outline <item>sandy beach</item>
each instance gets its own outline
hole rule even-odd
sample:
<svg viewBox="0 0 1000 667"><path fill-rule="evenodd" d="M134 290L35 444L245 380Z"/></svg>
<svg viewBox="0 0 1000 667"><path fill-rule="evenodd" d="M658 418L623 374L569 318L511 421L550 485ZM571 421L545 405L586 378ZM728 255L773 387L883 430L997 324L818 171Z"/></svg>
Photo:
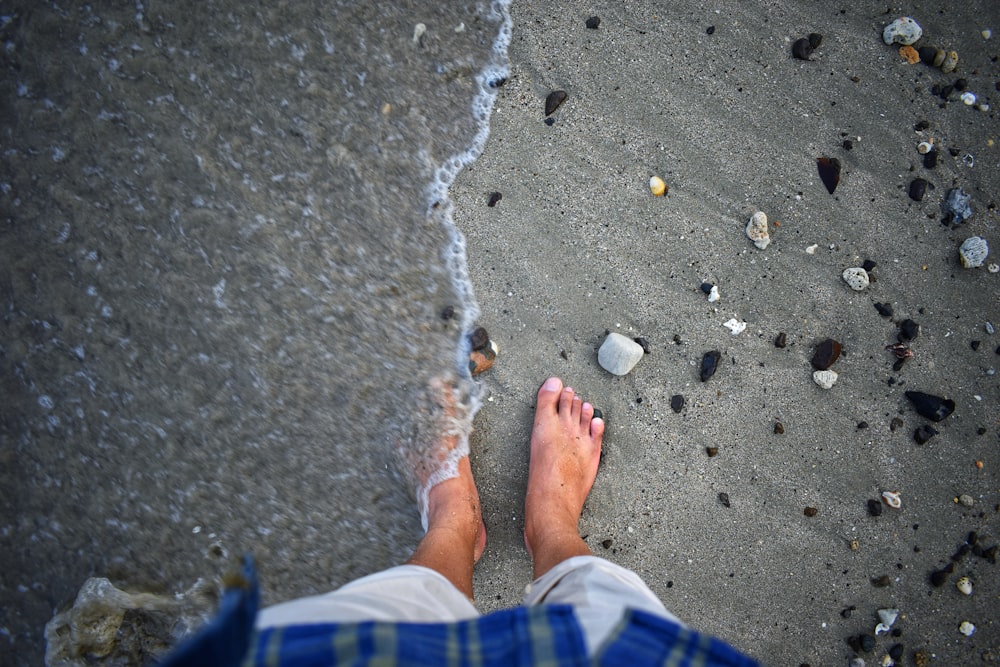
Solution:
<svg viewBox="0 0 1000 667"><path fill-rule="evenodd" d="M960 266L958 248L971 235L998 244L995 198L1000 180L996 134L997 39L980 34L998 23L996 8L980 2L958 10L920 2L892 8L869 2L834 8L792 3L734 3L729 7L641 2L616 5L514 3L510 77L497 101L486 151L452 188L485 326L501 348L498 363L484 378L491 395L476 420L472 450L491 542L477 572L478 601L485 610L517 603L530 569L520 525L534 390L545 377L555 373L603 410L608 423L603 464L580 529L595 552L638 572L677 616L772 665L841 665L858 656L875 665L899 643L905 664L980 664L1000 657L996 565L969 553L939 588L929 582L975 530L982 547L998 541L998 344L989 324L1000 325L999 275ZM885 25L907 14L925 30L921 43L957 49L961 62L953 74L906 61L880 38ZM651 350L627 376L616 377L599 368L596 354L608 331L648 339ZM825 391L812 381L814 346L829 337L843 344L836 385ZM909 389L951 398L957 409L940 424L923 419L903 395ZM952 186L972 194L974 215L958 228L942 225L941 201ZM920 324L911 359L893 372L899 323L909 318ZM984 111L931 91L960 80L992 108ZM756 210L770 218L771 244L759 251L744 232ZM840 275L868 260L876 263L868 290L855 293ZM832 196L820 181L816 159L837 158L844 168ZM809 63L792 57L792 43L814 32L823 36ZM871 517L867 502L898 490L903 505ZM701 358L712 349L721 353L718 371L706 383L699 380ZM878 609L901 610L891 632L874 637ZM936 169L925 169L917 144L931 140L942 153ZM932 185L921 203L908 198L909 183L920 176ZM554 89L568 96L545 124L544 101ZM670 187L665 197L652 197L646 183L656 174ZM857 653L851 645L864 633L876 639L874 651ZM919 446L913 432L926 423L940 433ZM974 580L975 594L965 597L954 584L964 574ZM700 285L717 285L722 299L710 304ZM738 336L722 325L731 318L748 325ZM874 303L891 303L893 316L881 317ZM977 627L969 638L958 631L966 619ZM674 395L685 397L682 410L670 409ZM489 208L492 191L503 197Z"/></svg>

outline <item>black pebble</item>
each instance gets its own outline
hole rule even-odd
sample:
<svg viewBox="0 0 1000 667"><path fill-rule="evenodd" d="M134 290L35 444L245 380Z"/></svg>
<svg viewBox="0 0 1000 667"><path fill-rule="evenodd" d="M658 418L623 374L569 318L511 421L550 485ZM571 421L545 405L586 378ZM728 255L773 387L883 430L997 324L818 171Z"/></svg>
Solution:
<svg viewBox="0 0 1000 667"><path fill-rule="evenodd" d="M859 636L858 641L862 652L870 652L874 650L875 646L875 638L870 635L864 634Z"/></svg>
<svg viewBox="0 0 1000 667"><path fill-rule="evenodd" d="M595 407L594 409L593 418L598 419L600 419L604 420L603 414L601 410ZM603 455L604 451L602 449L602 457Z"/></svg>
<svg viewBox="0 0 1000 667"><path fill-rule="evenodd" d="M713 25L709 26L706 30L706 34L710 35L714 34L715 30L715 26Z"/></svg>
<svg viewBox="0 0 1000 667"><path fill-rule="evenodd" d="M862 268L867 272L872 272L877 265L877 263L871 259L867 259L862 263Z"/></svg>
<svg viewBox="0 0 1000 667"><path fill-rule="evenodd" d="M893 317L894 311L890 303L875 303L874 306L875 308L882 317L889 318Z"/></svg>
<svg viewBox="0 0 1000 667"><path fill-rule="evenodd" d="M643 337L635 337L633 340L643 348L644 354L650 354L651 348L649 341Z"/></svg>
<svg viewBox="0 0 1000 667"><path fill-rule="evenodd" d="M715 286L712 284L707 282L703 282L700 286L701 291L705 293L706 295L711 294L712 288Z"/></svg>
<svg viewBox="0 0 1000 667"><path fill-rule="evenodd" d="M937 430L930 426L925 424L915 429L913 436L914 441L919 445L923 445L939 433Z"/></svg>
<svg viewBox="0 0 1000 667"><path fill-rule="evenodd" d="M446 321L451 319L454 317L455 311L454 307L449 305L444 308L441 313L441 318Z"/></svg>
<svg viewBox="0 0 1000 667"><path fill-rule="evenodd" d="M852 140L846 139L842 142L842 146L845 150L849 151L853 150L854 144Z"/></svg>
<svg viewBox="0 0 1000 667"><path fill-rule="evenodd" d="M719 361L721 357L721 352L713 350L705 353L701 362L700 375L700 380L704 382L714 375L717 369Z"/></svg>
<svg viewBox="0 0 1000 667"><path fill-rule="evenodd" d="M680 413L683 408L685 403L685 399L683 395L678 394L671 397L670 404L672 410L676 413Z"/></svg>
<svg viewBox="0 0 1000 667"><path fill-rule="evenodd" d="M898 417L894 417L890 422L890 429L893 433L904 425L904 423L902 419Z"/></svg>
<svg viewBox="0 0 1000 667"><path fill-rule="evenodd" d="M871 578L871 583L874 587L879 588L884 588L890 586L891 582L891 578L887 575L883 575L876 578ZM872 639L873 643L874 641L873 637Z"/></svg>
<svg viewBox="0 0 1000 667"><path fill-rule="evenodd" d="M726 508L731 507L730 499L727 493L722 492L717 495L719 500Z"/></svg>
<svg viewBox="0 0 1000 667"><path fill-rule="evenodd" d="M867 502L867 506L869 515L875 517L882 515L883 510L882 501L875 499L869 499Z"/></svg>
<svg viewBox="0 0 1000 667"><path fill-rule="evenodd" d="M491 192L488 198L488 202L487 203L488 207L495 207L498 202L502 199L502 193L498 192Z"/></svg>
<svg viewBox="0 0 1000 667"><path fill-rule="evenodd" d="M921 178L917 178L910 182L908 193L909 197L913 200L919 202L924 198L927 187L927 181Z"/></svg>
<svg viewBox="0 0 1000 667"><path fill-rule="evenodd" d="M978 427L976 433L981 436L986 434L988 430L984 427Z"/></svg>
<svg viewBox="0 0 1000 667"><path fill-rule="evenodd" d="M816 346L811 362L814 368L821 370L829 369L839 357L841 353L842 347L838 341L828 338L823 341Z"/></svg>
<svg viewBox="0 0 1000 667"><path fill-rule="evenodd" d="M490 342L488 333L484 327L478 327L469 335L470 345L472 350L481 350L486 348Z"/></svg>
<svg viewBox="0 0 1000 667"><path fill-rule="evenodd" d="M968 81L964 78L960 78L955 81L954 85L954 89L959 92L963 92L967 89L968 85Z"/></svg>
<svg viewBox="0 0 1000 667"><path fill-rule="evenodd" d="M601 542L601 544L604 549L609 549L612 545L614 540L610 539L606 539Z"/></svg>
<svg viewBox="0 0 1000 667"><path fill-rule="evenodd" d="M978 340L974 340L970 342L970 346L973 351L978 351L979 348L982 342Z"/></svg>
<svg viewBox="0 0 1000 667"><path fill-rule="evenodd" d="M841 610L840 614L843 618L848 619L850 618L853 612L858 607L851 605Z"/></svg>
<svg viewBox="0 0 1000 667"><path fill-rule="evenodd" d="M599 27L601 19L597 16L591 16L586 20L585 24L587 28L595 30Z"/></svg>
<svg viewBox="0 0 1000 667"><path fill-rule="evenodd" d="M839 183L841 171L841 162L836 158L821 157L817 159L817 167L821 180L828 191L832 195Z"/></svg>
<svg viewBox="0 0 1000 667"><path fill-rule="evenodd" d="M916 131L923 131L929 129L930 125L929 121L925 120L921 120L915 124L914 129ZM932 61L933 59L933 48L932 50Z"/></svg>
<svg viewBox="0 0 1000 667"><path fill-rule="evenodd" d="M897 358L892 367L893 372L899 372L907 361L907 357Z"/></svg>
<svg viewBox="0 0 1000 667"><path fill-rule="evenodd" d="M810 61L810 57L814 49L807 38L800 38L793 43L792 48L792 54L797 59Z"/></svg>
<svg viewBox="0 0 1000 667"><path fill-rule="evenodd" d="M895 643L888 651L889 655L893 660L898 661L903 657L905 649L904 650L904 645L900 643Z"/></svg>
<svg viewBox="0 0 1000 667"><path fill-rule="evenodd" d="M785 433L785 428L782 422L776 421L774 425L773 430L774 434L781 435Z"/></svg>
<svg viewBox="0 0 1000 667"><path fill-rule="evenodd" d="M545 122L546 125L551 127L553 124L554 126L555 120L552 118L546 118L544 122Z"/></svg>
<svg viewBox="0 0 1000 667"><path fill-rule="evenodd" d="M869 428L869 425L867 421L860 421L857 425L857 429L860 430L864 430Z"/></svg>
<svg viewBox="0 0 1000 667"><path fill-rule="evenodd" d="M775 347L780 348L786 348L787 337L785 332L780 332L777 336L774 342ZM1000 347L998 347L998 354L1000 354Z"/></svg>
<svg viewBox="0 0 1000 667"><path fill-rule="evenodd" d="M929 46L925 46L918 49L918 53L920 57L921 62L928 65L932 65L936 55L936 48ZM925 120L920 122L926 126L918 129L926 129L930 125Z"/></svg>
<svg viewBox="0 0 1000 667"><path fill-rule="evenodd" d="M945 399L937 396L916 391L908 391L904 394L913 404L917 412L922 416L935 422L939 422L951 415L954 410L956 405L954 401L950 399Z"/></svg>
<svg viewBox="0 0 1000 667"><path fill-rule="evenodd" d="M923 166L928 169L932 169L936 168L938 160L938 151L933 149L923 155Z"/></svg>
<svg viewBox="0 0 1000 667"><path fill-rule="evenodd" d="M820 33L810 33L808 36L808 40L812 48L816 49L820 47L822 43L823 37Z"/></svg>
<svg viewBox="0 0 1000 667"><path fill-rule="evenodd" d="M900 323L897 338L900 343L915 340L919 334L919 325L911 319L907 319Z"/></svg>
<svg viewBox="0 0 1000 667"><path fill-rule="evenodd" d="M549 116L556 111L556 109L567 99L567 93L562 90L555 90L548 95L545 102L545 116Z"/></svg>

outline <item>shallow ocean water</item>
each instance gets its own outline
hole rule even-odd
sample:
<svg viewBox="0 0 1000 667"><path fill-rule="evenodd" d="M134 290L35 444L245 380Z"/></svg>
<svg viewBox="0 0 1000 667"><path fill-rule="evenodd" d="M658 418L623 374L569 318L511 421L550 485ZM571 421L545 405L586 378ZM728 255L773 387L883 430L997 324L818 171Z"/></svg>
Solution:
<svg viewBox="0 0 1000 667"><path fill-rule="evenodd" d="M103 5L6 4L0 23L4 71L0 180L0 382L0 534L1 664L39 664L44 624L91 575L167 591L187 589L196 578L214 576L244 551L256 553L268 603L319 592L405 559L421 533L410 468L421 468L420 478L447 473L448 457L427 448L444 433L457 433L462 452L479 392L464 366L464 335L479 312L465 273L462 238L451 224L446 185L484 144L495 86L503 77L509 29L505 3L230 2L226 1ZM441 409L450 393L456 409Z"/></svg>

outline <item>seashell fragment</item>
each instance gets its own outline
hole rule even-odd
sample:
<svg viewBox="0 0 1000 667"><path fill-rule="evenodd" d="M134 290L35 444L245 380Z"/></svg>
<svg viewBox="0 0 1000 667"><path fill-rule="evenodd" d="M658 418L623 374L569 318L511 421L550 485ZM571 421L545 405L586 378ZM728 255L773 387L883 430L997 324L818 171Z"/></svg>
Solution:
<svg viewBox="0 0 1000 667"><path fill-rule="evenodd" d="M972 106L976 103L977 99L975 94L969 91L965 91L960 97L961 101L967 106Z"/></svg>
<svg viewBox="0 0 1000 667"><path fill-rule="evenodd" d="M649 187L652 194L657 197L663 196L669 189L661 177L653 175L649 180Z"/></svg>
<svg viewBox="0 0 1000 667"><path fill-rule="evenodd" d="M883 40L885 44L890 45L896 43L904 45L911 45L920 39L922 35L922 28L913 18L907 17L902 17L895 20L886 26L883 31Z"/></svg>
<svg viewBox="0 0 1000 667"><path fill-rule="evenodd" d="M561 104L567 99L567 93L563 90L555 90L548 95L545 102L545 117L549 116L556 111Z"/></svg>
<svg viewBox="0 0 1000 667"><path fill-rule="evenodd" d="M989 253L989 248L987 242L983 237L975 236L966 239L959 249L960 259L963 267L968 269L973 268L977 268L983 265Z"/></svg>
<svg viewBox="0 0 1000 667"><path fill-rule="evenodd" d="M963 576L956 582L956 586L960 592L966 595L972 595L973 589L972 582L968 576Z"/></svg>
<svg viewBox="0 0 1000 667"><path fill-rule="evenodd" d="M817 167L821 180L828 191L832 195L840 182L841 162L836 158L821 157L817 159Z"/></svg>
<svg viewBox="0 0 1000 667"><path fill-rule="evenodd" d="M755 212L747 224L746 231L747 235L757 248L763 250L769 245L770 239L768 230L767 217L764 212L759 211Z"/></svg>
<svg viewBox="0 0 1000 667"><path fill-rule="evenodd" d="M966 636L970 636L974 633L976 629L975 625L965 619L959 626L959 630L962 634Z"/></svg>
<svg viewBox="0 0 1000 667"><path fill-rule="evenodd" d="M623 335L613 332L606 337L598 352L598 361L602 368L615 375L622 376L627 374L638 362L644 354L642 346Z"/></svg>
<svg viewBox="0 0 1000 667"><path fill-rule="evenodd" d="M899 610L894 608L877 609L878 616L882 624L889 628L894 624L897 619L899 614Z"/></svg>
<svg viewBox="0 0 1000 667"><path fill-rule="evenodd" d="M737 335L741 333L745 330L747 326L746 322L736 320L734 317L722 324L729 329L733 335Z"/></svg>
<svg viewBox="0 0 1000 667"><path fill-rule="evenodd" d="M946 399L933 395L917 391L905 391L906 398L910 400L918 414L935 422L939 422L947 418L954 410L956 406L955 402L950 399Z"/></svg>
<svg viewBox="0 0 1000 667"><path fill-rule="evenodd" d="M866 270L860 267L853 267L845 270L842 275L843 280L855 291L863 291L870 285L870 279Z"/></svg>
<svg viewBox="0 0 1000 667"><path fill-rule="evenodd" d="M933 143L926 141L921 141L917 146L918 153L922 154L926 154L933 150Z"/></svg>
<svg viewBox="0 0 1000 667"><path fill-rule="evenodd" d="M881 495L883 502L890 507L894 509L899 509L901 506L901 496L899 492L884 491Z"/></svg>
<svg viewBox="0 0 1000 667"><path fill-rule="evenodd" d="M940 66L941 70L946 73L950 73L956 69L959 59L956 51L948 51L945 55Z"/></svg>
<svg viewBox="0 0 1000 667"><path fill-rule="evenodd" d="M905 45L899 48L899 53L901 57L905 59L908 64L917 64L921 59L917 49L909 45Z"/></svg>
<svg viewBox="0 0 1000 667"><path fill-rule="evenodd" d="M815 383L822 388L827 390L832 388L836 382L839 376L835 371L830 370L818 370L813 372L812 376Z"/></svg>

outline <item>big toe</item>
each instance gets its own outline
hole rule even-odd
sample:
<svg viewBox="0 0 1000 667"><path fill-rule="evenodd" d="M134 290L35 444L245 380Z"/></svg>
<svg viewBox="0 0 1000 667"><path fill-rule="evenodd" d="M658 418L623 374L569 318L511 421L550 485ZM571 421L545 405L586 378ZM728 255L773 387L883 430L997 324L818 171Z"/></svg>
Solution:
<svg viewBox="0 0 1000 667"><path fill-rule="evenodd" d="M536 412L539 414L550 413L555 414L558 410L558 404L563 388L563 384L559 377L550 377L543 384L538 391L537 398Z"/></svg>

